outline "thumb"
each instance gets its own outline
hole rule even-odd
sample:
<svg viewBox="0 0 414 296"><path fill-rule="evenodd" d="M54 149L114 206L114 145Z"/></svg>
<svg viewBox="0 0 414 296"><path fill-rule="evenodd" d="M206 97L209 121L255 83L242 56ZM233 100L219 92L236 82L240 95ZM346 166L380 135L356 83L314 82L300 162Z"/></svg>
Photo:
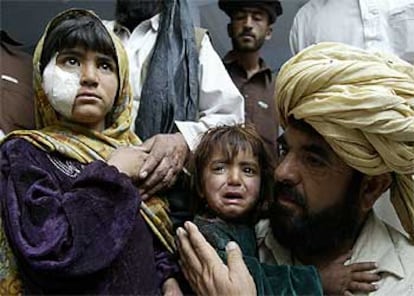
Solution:
<svg viewBox="0 0 414 296"><path fill-rule="evenodd" d="M247 271L247 268L244 262L242 252L240 248L236 242L231 241L227 244L226 248L227 258L227 265L229 269L230 273L237 273Z"/></svg>
<svg viewBox="0 0 414 296"><path fill-rule="evenodd" d="M347 260L351 259L353 252L352 250L349 251L339 256L335 261L338 263L344 264Z"/></svg>
<svg viewBox="0 0 414 296"><path fill-rule="evenodd" d="M140 145L137 147L139 147L143 150L148 153L150 151L151 151L153 144L154 146L155 137L152 137L150 138L145 141Z"/></svg>

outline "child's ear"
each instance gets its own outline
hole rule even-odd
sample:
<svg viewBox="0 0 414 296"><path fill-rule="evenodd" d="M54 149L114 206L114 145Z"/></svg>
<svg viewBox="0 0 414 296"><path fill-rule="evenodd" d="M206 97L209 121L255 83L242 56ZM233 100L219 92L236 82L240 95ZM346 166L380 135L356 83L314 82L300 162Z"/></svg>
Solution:
<svg viewBox="0 0 414 296"><path fill-rule="evenodd" d="M367 212L371 210L373 206L376 201L390 186L392 182L392 178L391 173L385 173L380 175L374 176L364 176L361 185L361 209L363 212Z"/></svg>

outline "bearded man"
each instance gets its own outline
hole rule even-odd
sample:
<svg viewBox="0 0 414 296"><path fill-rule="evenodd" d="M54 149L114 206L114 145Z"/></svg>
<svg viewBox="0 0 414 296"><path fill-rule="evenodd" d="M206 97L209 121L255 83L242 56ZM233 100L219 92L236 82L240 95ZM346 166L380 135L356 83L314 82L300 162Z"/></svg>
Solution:
<svg viewBox="0 0 414 296"><path fill-rule="evenodd" d="M275 170L275 198L269 214L269 219L259 223L256 230L261 261L270 264L308 264L322 267L340 254L352 248L352 255L347 263L373 261L377 263L377 273L380 277L373 295L413 295L414 291L414 74L414 67L392 55L368 52L364 50L338 43L320 43L304 50L292 58L282 67L276 82L276 103L280 121L285 131L279 139L279 162ZM255 294L255 286L241 258L240 250L234 243L228 244L228 259L227 266L220 262L194 226L187 221L184 229L178 229L180 255L184 271L191 284L198 292L234 295L238 293ZM407 236L380 220L372 210L374 204L389 187L391 192L391 200ZM350 287L356 291L362 287ZM342 294L350 292L345 289Z"/></svg>
<svg viewBox="0 0 414 296"><path fill-rule="evenodd" d="M223 61L229 74L245 99L245 118L246 122L254 124L259 133L268 145L270 149L275 149L278 130L278 123L273 100L274 88L274 74L264 61L260 56L260 51L266 40L270 40L272 35L272 26L276 20L282 13L282 6L278 0L220 0L218 4L220 8L231 18L227 28L228 35L231 39L233 49L225 55Z"/></svg>

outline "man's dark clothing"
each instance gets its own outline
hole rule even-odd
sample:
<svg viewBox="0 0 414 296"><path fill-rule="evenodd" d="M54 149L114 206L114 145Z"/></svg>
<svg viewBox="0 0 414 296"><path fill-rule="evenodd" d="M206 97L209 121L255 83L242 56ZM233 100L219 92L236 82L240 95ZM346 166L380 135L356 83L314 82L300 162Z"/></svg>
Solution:
<svg viewBox="0 0 414 296"><path fill-rule="evenodd" d="M278 134L278 123L274 100L274 76L271 70L266 65L262 58L260 61L260 70L250 78L247 78L247 73L237 62L234 56L235 52L229 52L223 59L225 66L233 81L245 99L245 119L246 123L253 123L256 127L259 133L273 151L276 147L276 141Z"/></svg>
<svg viewBox="0 0 414 296"><path fill-rule="evenodd" d="M0 86L1 93L0 98L0 128L5 133L18 129L32 129L35 127L34 118L34 106L32 80L32 59L30 55L22 51L17 42L10 38L5 31L1 31L0 61L0 69L1 73Z"/></svg>

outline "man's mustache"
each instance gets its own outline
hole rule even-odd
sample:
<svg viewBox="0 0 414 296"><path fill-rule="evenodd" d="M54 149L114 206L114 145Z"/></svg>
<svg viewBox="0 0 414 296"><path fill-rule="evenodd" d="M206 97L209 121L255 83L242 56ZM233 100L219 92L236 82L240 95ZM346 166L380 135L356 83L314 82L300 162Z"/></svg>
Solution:
<svg viewBox="0 0 414 296"><path fill-rule="evenodd" d="M298 192L295 188L287 184L281 182L277 182L276 181L274 190L275 194L275 200L277 200L278 196L282 195L289 196L292 200L294 202L300 206L302 207L306 207L306 202L304 196Z"/></svg>
<svg viewBox="0 0 414 296"><path fill-rule="evenodd" d="M256 37L250 30L246 30L242 32L237 36L240 37L249 37L256 38Z"/></svg>

